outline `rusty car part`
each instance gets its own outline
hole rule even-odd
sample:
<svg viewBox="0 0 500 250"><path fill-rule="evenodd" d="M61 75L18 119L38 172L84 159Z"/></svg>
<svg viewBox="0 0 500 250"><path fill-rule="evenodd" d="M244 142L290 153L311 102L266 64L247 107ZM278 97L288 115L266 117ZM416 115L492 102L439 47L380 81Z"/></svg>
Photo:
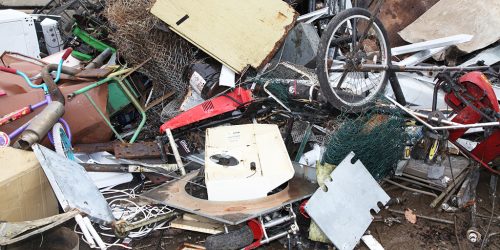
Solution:
<svg viewBox="0 0 500 250"><path fill-rule="evenodd" d="M153 142L140 142L136 143L118 143L114 144L113 150L116 158L127 159L136 159L157 158L161 158L162 154L163 146L160 147L159 143Z"/></svg>
<svg viewBox="0 0 500 250"><path fill-rule="evenodd" d="M30 148L34 143L38 142L45 137L54 124L58 122L59 118L63 116L64 112L64 104L57 101L48 104L36 117L32 119L27 128L21 134L18 139L14 144L14 147L26 150Z"/></svg>
<svg viewBox="0 0 500 250"><path fill-rule="evenodd" d="M85 144L77 144L73 146L73 151L76 153L92 153L105 151L110 153L114 153L114 146L116 142L112 141L110 142L99 143Z"/></svg>
<svg viewBox="0 0 500 250"><path fill-rule="evenodd" d="M282 207L288 204L310 197L317 188L317 184L312 184L302 177L296 176L289 181L287 187L281 191L263 198L231 202L219 202L201 199L194 197L187 193L186 188L186 184L199 174L199 169L186 175L175 181L167 183L159 187L144 193L143 197L168 206L215 220L220 222L232 225L236 225L274 210L278 207Z"/></svg>

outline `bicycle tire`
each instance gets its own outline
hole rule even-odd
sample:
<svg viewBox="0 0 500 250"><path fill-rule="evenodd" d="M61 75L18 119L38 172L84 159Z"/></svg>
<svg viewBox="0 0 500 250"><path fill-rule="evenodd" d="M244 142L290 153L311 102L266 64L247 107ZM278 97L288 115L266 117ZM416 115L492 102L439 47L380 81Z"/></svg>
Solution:
<svg viewBox="0 0 500 250"><path fill-rule="evenodd" d="M237 230L232 231L228 233L222 233L210 236L206 238L205 245L206 250L232 250L241 249L253 243L254 237L252 231L248 225L244 225L244 226Z"/></svg>
<svg viewBox="0 0 500 250"><path fill-rule="evenodd" d="M329 69L328 64L328 54L331 47L332 38L342 25L351 19L357 17L361 17L365 20L369 20L371 18L371 14L368 10L360 8L352 8L340 12L330 20L326 32L322 35L318 49L316 61L317 66L316 71L322 92L330 104L336 109L350 113L358 113L363 111L372 106L377 96L383 92L388 82L388 73L385 69L380 71L381 76L378 84L375 90L369 94L369 96L358 103L351 103L347 102L340 97L341 94L339 90L335 91L331 86ZM386 31L381 22L375 17L371 29L375 30L381 48L380 51L384 56L385 60L384 64L389 65L391 56L390 51L390 47ZM369 73L353 70L346 73L349 74L354 73L363 74L367 74Z"/></svg>
<svg viewBox="0 0 500 250"><path fill-rule="evenodd" d="M53 142L56 153L65 157L71 160L74 160L75 158L71 145L71 144L62 124L58 122L53 126L52 130Z"/></svg>

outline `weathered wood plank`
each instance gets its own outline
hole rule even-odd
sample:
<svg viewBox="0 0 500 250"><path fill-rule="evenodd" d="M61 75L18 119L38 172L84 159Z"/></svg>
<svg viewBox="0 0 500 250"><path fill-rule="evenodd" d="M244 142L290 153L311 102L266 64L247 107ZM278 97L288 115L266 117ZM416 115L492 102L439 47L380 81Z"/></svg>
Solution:
<svg viewBox="0 0 500 250"><path fill-rule="evenodd" d="M236 72L241 72L248 64L257 69L267 62L277 50L281 42L292 27L298 14L287 4L280 0L185 0L181 1L175 0L158 0L150 11L170 26L172 30L180 35Z"/></svg>

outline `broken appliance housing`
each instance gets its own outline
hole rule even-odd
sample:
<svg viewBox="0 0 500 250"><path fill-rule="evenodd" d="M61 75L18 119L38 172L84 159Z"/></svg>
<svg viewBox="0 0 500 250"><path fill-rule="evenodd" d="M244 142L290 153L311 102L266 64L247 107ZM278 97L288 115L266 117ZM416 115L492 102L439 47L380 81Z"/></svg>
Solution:
<svg viewBox="0 0 500 250"><path fill-rule="evenodd" d="M0 55L5 51L17 52L25 55L40 59L40 51L33 17L27 14L16 10L8 9L6 10L0 10L0 34L2 34L2 39L0 39Z"/></svg>
<svg viewBox="0 0 500 250"><path fill-rule="evenodd" d="M269 124L246 124L248 125L224 126L207 129L206 134L205 157L205 179L209 200L216 201L230 201L254 199L265 197L270 192L292 178L294 174L294 169L277 125Z"/></svg>

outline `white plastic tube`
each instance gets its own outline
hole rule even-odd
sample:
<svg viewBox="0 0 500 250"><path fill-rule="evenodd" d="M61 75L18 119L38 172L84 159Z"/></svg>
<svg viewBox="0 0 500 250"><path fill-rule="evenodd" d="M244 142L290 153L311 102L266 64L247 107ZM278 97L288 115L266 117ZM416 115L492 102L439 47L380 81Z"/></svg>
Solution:
<svg viewBox="0 0 500 250"><path fill-rule="evenodd" d="M90 233L95 240L97 244L101 250L106 250L107 248L105 244L95 229L92 225L88 217L84 217L83 220Z"/></svg>
<svg viewBox="0 0 500 250"><path fill-rule="evenodd" d="M95 248L96 246L94 240L91 235L85 224L81 215L79 214L78 213L75 217L75 220L82 231L83 234L86 240L91 248Z"/></svg>

